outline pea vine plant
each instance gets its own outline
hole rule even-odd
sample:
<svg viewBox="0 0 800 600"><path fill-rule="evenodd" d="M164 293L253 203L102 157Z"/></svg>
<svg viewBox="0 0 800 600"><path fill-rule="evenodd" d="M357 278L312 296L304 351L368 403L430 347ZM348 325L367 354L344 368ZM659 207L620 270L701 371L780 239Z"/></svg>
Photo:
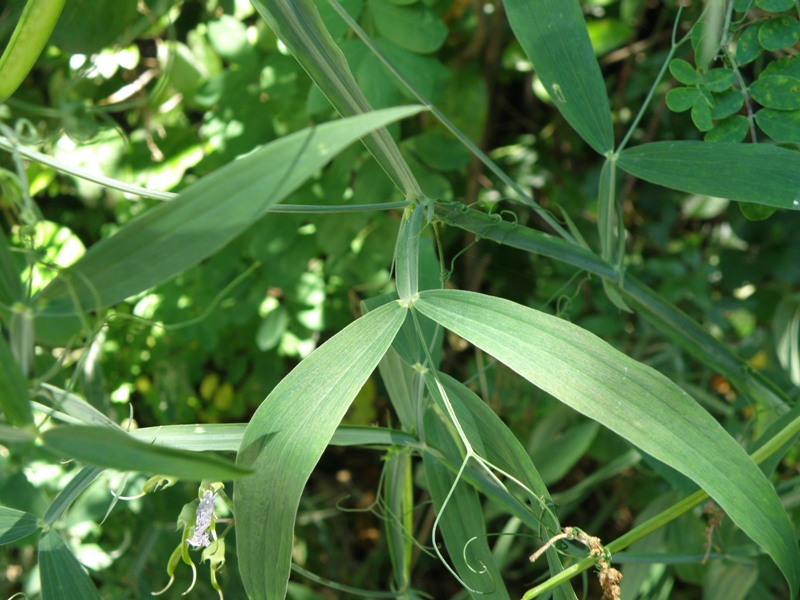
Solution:
<svg viewBox="0 0 800 600"><path fill-rule="evenodd" d="M33 160L142 196L166 200L125 224L33 294L6 239L0 239L0 395L2 444L23 456L35 447L86 465L42 514L0 506L0 542L5 544L37 534L42 598L101 598L59 530L74 500L106 469L154 474L148 493L178 479L203 482L178 521L184 530L168 567L170 576L182 561L194 569L189 548L202 548L218 592L217 571L224 563L226 531L218 531L214 498L231 499L239 573L248 597L273 600L286 597L291 570L295 521L304 487L329 443L386 448L383 488L387 510L386 536L394 572L385 592L365 595L420 598L412 573L413 474L418 457L435 510L432 549L472 598L511 598L486 527L482 494L532 532L532 572L541 580L522 597L578 598L568 581L595 567L607 598L619 598L621 584L613 556L710 498L747 537L754 553L766 553L782 573L790 598L800 592L800 552L793 524L769 476L800 433L800 411L788 397L685 314L625 270L625 233L618 204L620 172L672 189L788 211L800 210L800 153L772 143L662 141L631 145L644 106L619 144L615 142L606 87L577 0L506 0L509 26L560 113L603 163L598 192L599 248L591 248L506 175L409 82L406 75L335 0L329 5L420 104L373 111L312 0L251 0L254 7L343 118L285 136L199 179L176 196L137 188L65 166L18 143L16 133L4 125L0 146L12 155L24 182L24 160ZM176 425L127 431L71 391L52 386L31 364L38 347L78 350L95 336L102 311L173 277L208 258L272 211L298 209L281 202L343 150L360 139L404 196L406 201L377 207L403 210L394 259L396 293L366 300L363 315L312 352L268 394L248 423ZM599 540L578 523L562 523L552 495L528 453L496 415L469 388L440 369L443 332L457 334L554 398L617 434L635 448L693 481L698 491L655 513L616 540ZM762 437L745 449L692 396L653 368L631 358L587 330L554 316L499 297L446 288L437 276L430 233L444 226L463 229L485 239L575 266L602 280L608 297L620 311L634 311L713 370L720 373L773 418ZM428 110L552 229L551 234L427 194L386 126ZM7 98L35 61L64 2L29 0L15 35L0 62L1 91ZM379 369L399 422L396 429L339 427L345 412L374 370ZM697 87L671 96L672 107L691 106L696 120L716 105L716 76L701 63L693 76L674 55L687 41L674 35L660 78L670 69L681 82ZM749 2L708 2L707 16L748 10ZM728 57L727 30L702 48L711 57ZM398 2L381 7L383 19L406 9ZM701 24L708 33L731 22L707 18ZM796 57L786 57L781 68L794 69ZM38 211L32 203L26 213L33 222ZM235 462L213 453L235 453ZM7 79L5 69L21 71Z"/></svg>

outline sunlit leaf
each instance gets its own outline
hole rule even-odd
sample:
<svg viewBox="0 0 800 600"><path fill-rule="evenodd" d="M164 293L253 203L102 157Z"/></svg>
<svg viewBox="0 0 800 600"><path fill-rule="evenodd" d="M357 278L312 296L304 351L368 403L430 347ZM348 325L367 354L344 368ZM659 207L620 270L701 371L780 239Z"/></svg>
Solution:
<svg viewBox="0 0 800 600"><path fill-rule="evenodd" d="M215 455L181 450L143 443L121 431L108 428L85 426L64 426L49 430L41 436L46 448L55 453L93 465L125 471L132 471L173 476L190 480L224 480L236 479L248 474L249 470Z"/></svg>
<svg viewBox="0 0 800 600"><path fill-rule="evenodd" d="M624 355L593 334L563 320L505 300L469 292L449 290L421 292L415 308L490 354L539 387L573 408L602 424L649 454L687 476L707 491L739 527L768 552L782 571L795 594L800 580L800 553L791 523L774 489L754 462L716 420L680 388L655 370Z"/></svg>
<svg viewBox="0 0 800 600"><path fill-rule="evenodd" d="M257 410L246 429L236 463L254 470L254 474L241 480L235 485L234 502L237 526L237 550L242 578L249 597L255 599L284 598L290 570L295 517L305 483L353 399L390 345L405 318L406 310L393 301L361 317L317 349L279 383Z"/></svg>
<svg viewBox="0 0 800 600"><path fill-rule="evenodd" d="M420 107L406 107L379 111L328 123L284 137L241 159L227 165L186 188L175 200L158 206L122 227L116 234L92 246L84 257L64 272L40 294L40 300L63 312L70 313L77 309L75 302L84 310L98 309L115 303L164 281L213 254L263 216L269 207L280 201L329 161L341 150L375 128L419 112Z"/></svg>

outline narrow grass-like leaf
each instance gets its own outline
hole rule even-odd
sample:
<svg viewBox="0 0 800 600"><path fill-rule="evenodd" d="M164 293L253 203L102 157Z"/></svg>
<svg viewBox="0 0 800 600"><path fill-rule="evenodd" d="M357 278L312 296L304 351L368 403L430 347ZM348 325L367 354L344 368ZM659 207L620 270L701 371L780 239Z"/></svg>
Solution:
<svg viewBox="0 0 800 600"><path fill-rule="evenodd" d="M426 453L422 458L431 497L439 517L439 526L452 563L461 579L477 597L493 600L510 599L502 574L495 561L488 543L486 528L481 505L476 491L460 479L454 490L455 475L436 458ZM440 412L429 409L424 418L425 442L436 447L453 462L460 462L464 455L464 450L457 442L454 431L449 428Z"/></svg>
<svg viewBox="0 0 800 600"><path fill-rule="evenodd" d="M620 154L618 162L619 167L641 179L670 188L694 194L706 195L762 204L779 208L800 210L800 152L766 144L708 143L692 141L655 142L626 149Z"/></svg>
<svg viewBox="0 0 800 600"><path fill-rule="evenodd" d="M50 405L60 413L73 418L75 422L86 425L105 427L122 431L118 425L82 398L53 385L41 382L37 396L46 398Z"/></svg>
<svg viewBox="0 0 800 600"><path fill-rule="evenodd" d="M419 291L419 258L420 236L425 223L425 208L422 203L418 203L412 207L408 207L404 213L397 239L395 262L397 291L400 299L406 301Z"/></svg>
<svg viewBox="0 0 800 600"><path fill-rule="evenodd" d="M687 476L707 491L739 527L768 552L786 577L793 594L797 593L800 576L800 554L792 525L774 489L755 463L726 431L684 391L655 370L624 355L593 334L565 321L506 300L464 291L438 290L421 292L415 308L490 354L539 387L573 408L602 424L644 451Z"/></svg>
<svg viewBox="0 0 800 600"><path fill-rule="evenodd" d="M41 436L46 448L53 452L93 465L125 471L134 471L172 476L190 480L219 480L223 481L240 478L248 474L249 470L220 457L214 455L175 449L143 443L123 432L108 428L85 426L64 426L49 430Z"/></svg>
<svg viewBox="0 0 800 600"><path fill-rule="evenodd" d="M10 306L22 298L22 288L20 274L9 247L5 234L0 229L0 303Z"/></svg>
<svg viewBox="0 0 800 600"><path fill-rule="evenodd" d="M76 475L75 475L53 501L48 508L43 518L44 523L48 526L53 525L58 518L69 508L74 501L101 473L102 469L98 467L85 467Z"/></svg>
<svg viewBox="0 0 800 600"><path fill-rule="evenodd" d="M10 423L17 426L31 425L33 421L32 411L30 405L27 381L20 369L3 335L0 335L0 407Z"/></svg>
<svg viewBox="0 0 800 600"><path fill-rule="evenodd" d="M68 314L76 310L75 302L84 310L98 309L115 303L167 280L213 254L255 222L273 205L284 198L346 147L375 128L419 112L420 107L404 107L383 110L333 122L300 131L275 141L255 152L220 169L189 186L173 201L159 205L124 226L114 235L92 246L83 258L65 271L40 294L41 301L59 306L52 308Z"/></svg>
<svg viewBox="0 0 800 600"><path fill-rule="evenodd" d="M4 545L25 537L36 531L40 526L37 517L30 513L3 506L0 506L0 545Z"/></svg>
<svg viewBox="0 0 800 600"><path fill-rule="evenodd" d="M504 3L512 29L521 45L533 64L536 72L559 110L574 129L594 150L603 155L614 147L613 132L610 108L603 78L593 50L581 9L577 0L506 0Z"/></svg>
<svg viewBox="0 0 800 600"><path fill-rule="evenodd" d="M229 424L175 425L143 428L129 432L130 436L142 442L193 451L238 451L247 424L233 423ZM378 427L356 426L341 425L337 428L328 444L335 446L400 446L419 449L420 443L417 438L403 431Z"/></svg>
<svg viewBox="0 0 800 600"><path fill-rule="evenodd" d="M254 469L255 473L236 483L234 491L234 508L237 526L237 551L242 579L249 597L254 600L284 598L290 571L295 518L304 486L347 409L392 342L408 312L396 302L390 302L359 318L312 353L278 384L257 410L246 429L237 459L239 465Z"/></svg>
<svg viewBox="0 0 800 600"><path fill-rule="evenodd" d="M386 506L385 514L387 518L385 526L386 542L393 569L393 576L398 590L408 590L411 586L412 553L414 548L413 536L414 524L414 484L411 455L407 452L390 452L385 460L383 493ZM410 592L398 597L402 600L412 600L413 596Z"/></svg>
<svg viewBox="0 0 800 600"><path fill-rule="evenodd" d="M101 596L88 575L57 532L52 529L42 533L39 542L38 553L42 600L62 600L66 599L101 600Z"/></svg>
<svg viewBox="0 0 800 600"><path fill-rule="evenodd" d="M718 371L754 400L765 404L781 413L788 411L787 397L759 372L752 369L726 345L715 338L696 322L646 285L627 274L621 284L626 303L630 305L663 333L705 364ZM534 229L498 219L493 216L453 203L436 203L436 214L443 222L475 233L478 237L558 260L618 283L618 275L612 266L590 251Z"/></svg>
<svg viewBox="0 0 800 600"><path fill-rule="evenodd" d="M372 109L351 72L344 56L330 35L311 0L251 0L252 4L294 56L339 113L346 117L368 112ZM387 173L408 198L417 199L422 198L422 192L411 170L388 131L380 127L362 140L368 149Z"/></svg>

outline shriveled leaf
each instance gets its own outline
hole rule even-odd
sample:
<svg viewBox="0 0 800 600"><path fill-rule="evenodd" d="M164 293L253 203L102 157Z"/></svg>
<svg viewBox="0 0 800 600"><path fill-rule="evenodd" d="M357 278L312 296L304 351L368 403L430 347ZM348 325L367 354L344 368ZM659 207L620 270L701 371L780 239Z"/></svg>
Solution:
<svg viewBox="0 0 800 600"><path fill-rule="evenodd" d="M618 164L620 168L646 181L685 192L726 198L739 201L747 201L787 209L800 209L800 153L775 146L763 144L708 143L689 141L675 142L656 142L626 149L619 156Z"/></svg>
<svg viewBox="0 0 800 600"><path fill-rule="evenodd" d="M605 84L589 37L580 4L575 0L506 0L505 5L509 22L513 31L555 104L576 132L598 153L604 154L612 149L614 142L611 116Z"/></svg>
<svg viewBox="0 0 800 600"><path fill-rule="evenodd" d="M333 122L298 132L275 141L261 149L214 172L186 188L176 199L158 206L122 227L116 234L92 246L83 258L66 270L40 294L39 299L50 306L50 310L70 313L76 310L75 302L86 311L108 306L169 279L217 251L264 215L268 208L283 199L348 145L378 127L419 112L419 106L383 110Z"/></svg>
<svg viewBox="0 0 800 600"><path fill-rule="evenodd" d="M739 527L768 552L784 574L794 595L800 581L800 554L792 525L774 489L755 463L717 421L680 388L655 370L624 355L593 334L565 321L506 300L464 291L439 290L421 292L415 308L493 356L539 387L573 408L607 427L649 454L687 476L707 491Z"/></svg>
<svg viewBox="0 0 800 600"><path fill-rule="evenodd" d="M38 553L42 600L63 600L68 598L86 600L102 600L95 586L81 565L66 545L58 532L54 530L49 530L41 534Z"/></svg>
<svg viewBox="0 0 800 600"><path fill-rule="evenodd" d="M37 517L30 513L3 506L0 506L0 545L4 545L25 537L36 531L40 526Z"/></svg>
<svg viewBox="0 0 800 600"><path fill-rule="evenodd" d="M406 315L407 310L393 301L361 317L317 349L276 386L256 412L245 430L236 464L255 470L254 474L239 481L235 486L234 503L237 526L237 550L242 578L249 597L255 599L284 598L290 571L294 524L301 495L306 482L350 404L392 342Z"/></svg>
<svg viewBox="0 0 800 600"><path fill-rule="evenodd" d="M173 476L189 480L201 480L205 479L223 481L241 478L251 471L218 456L146 444L121 431L102 427L80 426L64 426L49 430L41 436L46 448L52 452L93 465L125 471L133 471Z"/></svg>

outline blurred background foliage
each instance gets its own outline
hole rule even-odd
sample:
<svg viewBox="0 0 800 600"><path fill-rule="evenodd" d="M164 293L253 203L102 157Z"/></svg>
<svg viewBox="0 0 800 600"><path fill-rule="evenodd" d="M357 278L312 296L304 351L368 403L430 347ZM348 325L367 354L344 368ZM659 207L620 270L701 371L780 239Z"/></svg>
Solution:
<svg viewBox="0 0 800 600"><path fill-rule="evenodd" d="M0 119L20 140L61 162L155 190L179 191L197 178L279 136L335 117L334 110L246 0L70 0L48 48L21 89L0 108ZM95 407L128 426L246 421L273 386L303 357L359 314L359 301L392 290L391 267L399 213L275 214L263 219L216 255L164 285L106 311L87 350L36 354L36 375L83 394ZM341 3L415 85L545 207L568 217L592 247L597 247L595 191L601 164L557 113L506 23L501 2L490 0L347 0ZM755 221L724 199L684 195L629 178L621 180L628 269L698 321L796 399L800 376L797 341L800 306L800 217L797 212ZM497 365L453 336L446 340L445 370L468 382L520 437L554 493L561 519L610 540L687 488L686 482ZM797 147L800 105L779 86L796 82L798 25L794 1L737 1L730 34L739 42L735 56L703 66L690 45L681 47L633 139L637 141L754 135ZM710 372L635 316L613 308L597 280L565 264L478 240L458 230L444 230L442 266L456 287L499 295L568 318L664 373L687 389L731 431L746 441L761 431L759 412L723 378ZM174 519L196 492L189 484L118 504L105 522L113 488L133 496L145 478L105 475L75 505L65 526L71 544L107 598L144 598L167 582L165 567L178 538ZM375 504L382 463L375 451L331 448L313 476L298 518L295 563L323 577L370 589L385 589L391 566ZM40 261L63 266L154 203L28 163L22 180L9 153L0 155L3 231L17 249L34 238ZM581 5L608 85L618 140L641 105L668 52L677 6L670 0L584 0ZM427 114L392 130L427 194L500 212L510 208L507 190ZM287 200L291 204L355 205L403 199L363 147L354 145ZM59 491L77 467L5 453L0 453L0 504L35 512ZM695 562L629 571L625 598L696 598L732 573ZM376 108L413 101L323 0L314 0L368 98ZM702 556L707 548L708 516L693 512L643 541L640 551ZM37 595L35 551L30 539L17 541L0 556L0 593ZM385 391L376 375L363 389L345 420L346 424L393 424ZM414 584L437 598L449 597L460 589L422 547L415 560ZM757 556L759 571L743 566L736 572L748 598L777 598L781 579L772 563ZM504 547L507 583L520 591L533 582L524 547L510 539ZM298 600L351 597L298 576L289 593ZM5 44L25 2L12 0L0 7L0 43ZM419 481L417 526L424 544L433 519L424 481ZM221 580L227 598L243 598L232 551ZM725 520L714 530L710 550L744 543ZM779 470L785 490L798 490L798 456L794 450ZM677 27L682 35L697 21L702 3L688 1ZM178 580L165 597L178 597L192 579L189 569L178 569ZM194 597L214 596L202 566ZM35 288L52 276L52 270L35 266L29 276ZM514 206L517 221L543 228L535 214ZM754 83L748 99L736 90L737 76ZM41 216L25 214L27 195L34 197ZM784 499L796 512L800 496L795 492Z"/></svg>

